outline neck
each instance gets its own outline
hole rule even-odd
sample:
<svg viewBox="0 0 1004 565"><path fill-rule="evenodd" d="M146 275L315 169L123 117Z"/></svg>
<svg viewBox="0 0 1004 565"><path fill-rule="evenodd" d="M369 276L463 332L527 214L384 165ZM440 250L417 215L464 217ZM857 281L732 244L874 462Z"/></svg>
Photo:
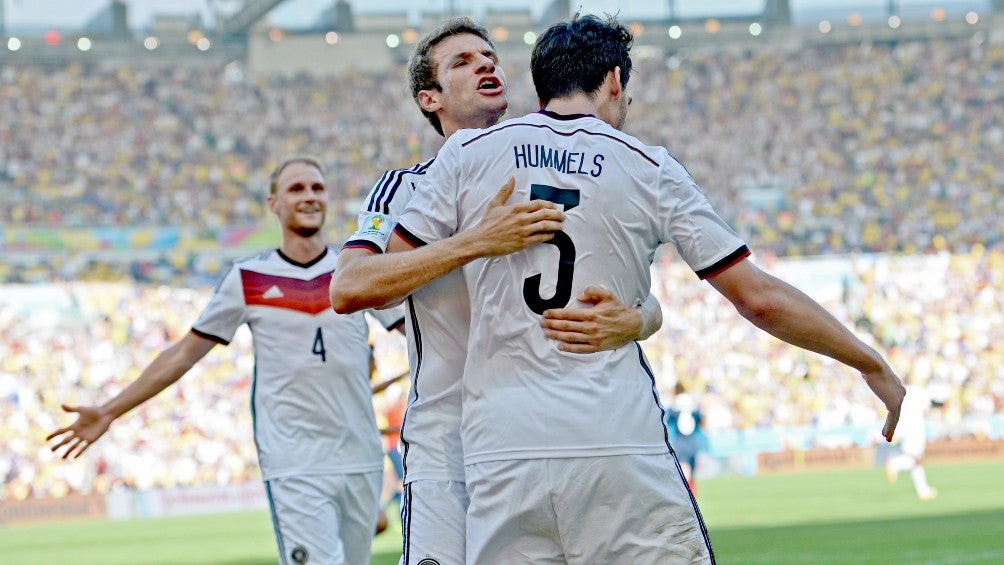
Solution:
<svg viewBox="0 0 1004 565"><path fill-rule="evenodd" d="M599 116L600 112L596 100L584 94L579 93L565 97L555 98L548 102L544 109L551 112L562 115L589 114Z"/></svg>
<svg viewBox="0 0 1004 565"><path fill-rule="evenodd" d="M283 253L288 257L293 260L300 263L308 263L318 257L324 250L326 244L322 233L320 231L310 236L305 237L294 233L284 233L282 244L280 248Z"/></svg>
<svg viewBox="0 0 1004 565"><path fill-rule="evenodd" d="M501 117L502 113L496 112L472 118L468 120L457 120L441 119L441 125L445 139L449 139L454 133L460 129L488 128L496 124Z"/></svg>

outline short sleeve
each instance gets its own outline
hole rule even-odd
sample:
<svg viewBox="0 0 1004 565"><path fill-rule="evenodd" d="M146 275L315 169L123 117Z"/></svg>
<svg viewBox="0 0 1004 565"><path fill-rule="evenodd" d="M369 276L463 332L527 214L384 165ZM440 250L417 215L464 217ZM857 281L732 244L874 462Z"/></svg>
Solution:
<svg viewBox="0 0 1004 565"><path fill-rule="evenodd" d="M680 255L702 279L722 271L748 256L750 252L745 242L715 211L701 189L681 163L667 154L660 171L658 198L660 240L674 245Z"/></svg>
<svg viewBox="0 0 1004 565"><path fill-rule="evenodd" d="M365 248L377 253L385 252L397 217L403 211L410 201L414 192L415 179L420 179L436 159L430 159L411 168L386 171L374 185L365 199L357 221L357 231L344 243L343 248Z"/></svg>
<svg viewBox="0 0 1004 565"><path fill-rule="evenodd" d="M457 203L459 199L459 188L461 181L461 174L459 156L459 136L454 135L446 142L422 180L417 183L415 194L408 206L397 219L396 232L412 244L418 246L450 237L457 231L459 224Z"/></svg>
<svg viewBox="0 0 1004 565"><path fill-rule="evenodd" d="M192 327L193 332L203 337L224 345L229 344L237 330L245 321L246 307L239 267L232 267L217 285L208 304Z"/></svg>

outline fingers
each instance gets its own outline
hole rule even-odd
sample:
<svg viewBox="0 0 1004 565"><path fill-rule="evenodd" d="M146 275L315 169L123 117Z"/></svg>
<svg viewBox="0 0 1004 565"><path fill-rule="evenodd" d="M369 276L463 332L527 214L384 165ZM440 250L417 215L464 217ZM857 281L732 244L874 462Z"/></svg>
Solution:
<svg viewBox="0 0 1004 565"><path fill-rule="evenodd" d="M546 310L542 315L541 324L545 329L567 331L577 329L572 323L592 322L596 322L596 315L592 310L584 308L562 308Z"/></svg>
<svg viewBox="0 0 1004 565"><path fill-rule="evenodd" d="M597 304L606 300L612 300L614 297L613 293L609 290L600 286L590 285L584 289L577 299L579 302Z"/></svg>
<svg viewBox="0 0 1004 565"><path fill-rule="evenodd" d="M514 177L510 177L508 181L492 199L490 203L490 207L496 207L503 206L508 200L514 191L515 183Z"/></svg>
<svg viewBox="0 0 1004 565"><path fill-rule="evenodd" d="M77 445L82 446L73 456L73 458L77 458L83 454L91 445L91 442L85 441L87 440L83 440Z"/></svg>
<svg viewBox="0 0 1004 565"><path fill-rule="evenodd" d="M71 429L69 427L65 427L56 430L45 438L46 441L49 441L58 436L65 433Z"/></svg>
<svg viewBox="0 0 1004 565"><path fill-rule="evenodd" d="M899 414L894 412L890 412L887 417L882 433L887 442L891 442L899 419Z"/></svg>
<svg viewBox="0 0 1004 565"><path fill-rule="evenodd" d="M77 436L73 435L69 435L51 447L51 451L55 452L60 448L65 445L77 438ZM47 438L47 440L65 432L69 430L64 429L58 431Z"/></svg>
<svg viewBox="0 0 1004 565"><path fill-rule="evenodd" d="M558 349L564 352L581 354L586 353L595 353L603 350L600 346L591 344L569 343L562 342L558 344Z"/></svg>

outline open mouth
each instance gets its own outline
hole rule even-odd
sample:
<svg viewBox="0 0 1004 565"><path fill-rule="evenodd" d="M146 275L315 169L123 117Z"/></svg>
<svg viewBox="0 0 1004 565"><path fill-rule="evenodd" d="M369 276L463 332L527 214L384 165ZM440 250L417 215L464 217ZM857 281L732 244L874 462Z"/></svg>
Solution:
<svg viewBox="0 0 1004 565"><path fill-rule="evenodd" d="M496 77L483 77L478 84L478 90L483 93L497 93L503 90L502 82Z"/></svg>

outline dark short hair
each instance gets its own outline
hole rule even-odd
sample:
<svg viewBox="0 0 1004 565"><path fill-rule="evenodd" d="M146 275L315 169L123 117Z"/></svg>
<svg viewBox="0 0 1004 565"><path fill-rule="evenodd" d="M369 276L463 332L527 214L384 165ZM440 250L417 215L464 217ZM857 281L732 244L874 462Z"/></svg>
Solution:
<svg viewBox="0 0 1004 565"><path fill-rule="evenodd" d="M441 90L436 73L437 62L432 60L432 50L441 42L448 37L465 34L472 34L486 41L494 50L494 46L486 29L468 17L456 17L446 21L419 41L408 65L409 85L413 99L418 103L419 91L432 89ZM439 118L433 113L427 111L419 105L422 112L435 129L440 135L444 134Z"/></svg>
<svg viewBox="0 0 1004 565"><path fill-rule="evenodd" d="M285 158L275 167L270 175L270 183L269 181L270 194L276 194L278 190L278 179L282 172L289 166L295 163L302 163L314 167L323 175L324 171L318 159L310 156L302 155L293 155Z"/></svg>
<svg viewBox="0 0 1004 565"><path fill-rule="evenodd" d="M616 67L621 67L621 84L626 88L631 70L630 50L634 40L631 32L610 15L605 21L593 15L580 16L576 15L572 20L553 24L538 39L533 48L531 56L531 71L534 84L540 102L545 105L552 99L579 93L592 95L598 90L607 74Z"/></svg>

